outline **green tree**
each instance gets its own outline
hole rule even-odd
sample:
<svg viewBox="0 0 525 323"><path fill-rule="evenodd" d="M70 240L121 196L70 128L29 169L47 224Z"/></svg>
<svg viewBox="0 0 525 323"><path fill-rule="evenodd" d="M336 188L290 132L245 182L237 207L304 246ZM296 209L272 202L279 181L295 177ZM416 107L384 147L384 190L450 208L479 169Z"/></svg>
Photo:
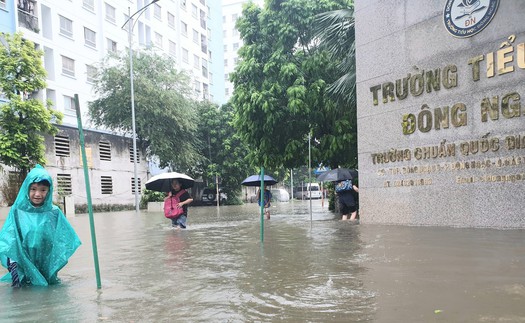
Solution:
<svg viewBox="0 0 525 323"><path fill-rule="evenodd" d="M161 168L167 167L173 170L186 172L192 169L201 159L198 149L199 143L195 138L197 124L196 103L191 97L191 89L188 85L190 80L184 73L177 70L173 59L156 53L152 50L134 52L133 60L136 133L139 145L148 155L157 157ZM94 85L94 90L98 98L89 103L89 112L92 122L97 126L102 126L115 131L119 131L132 135L132 126L129 57L126 53L122 52L119 56L107 56L97 70Z"/></svg>
<svg viewBox="0 0 525 323"><path fill-rule="evenodd" d="M327 50L318 46L313 31L316 15L325 12L348 7L350 2L341 0L311 1L307 0L267 1L264 10L251 3L243 9L243 17L236 22L244 44L239 53L241 60L231 78L235 86L231 103L235 106L234 124L242 139L250 148L248 159L253 166L262 165L271 169L294 168L308 163L308 133L312 134L312 165L322 163L334 166L348 163L356 158L356 140L351 121L349 109L331 98L327 92L327 87L337 80L339 62L335 62Z"/></svg>
<svg viewBox="0 0 525 323"><path fill-rule="evenodd" d="M346 131L352 138L352 143L350 148L352 152L351 157L346 160L342 160L334 166L347 166L353 168L357 167L357 113L356 90L355 31L355 24L353 2L349 8L326 12L318 15L313 29L315 37L319 40L319 45L321 49L327 50L333 61L338 62L337 80L328 86L327 91L331 98L338 102L340 106L344 106L346 111L345 127Z"/></svg>
<svg viewBox="0 0 525 323"><path fill-rule="evenodd" d="M218 175L221 181L220 185L229 196L228 203L233 204L241 203L232 197L239 196L241 188L240 184L251 169L249 165L246 161L246 155L249 153L247 147L243 144L232 125L233 111L231 105L223 105L222 108L208 102L202 102L199 106L199 112L200 120L198 126L198 137L201 143L201 154L206 157L201 164L202 175L209 187L214 187L215 180L215 176Z"/></svg>
<svg viewBox="0 0 525 323"><path fill-rule="evenodd" d="M29 170L36 164L46 165L45 156L44 135L57 135L58 129L54 123L59 124L64 116L59 112L53 109L51 101L44 102L34 97L37 92L46 87L46 72L42 64L43 52L36 49L34 44L30 41L23 39L22 34L18 33L12 35L1 33L0 39L6 40L0 46L0 90L8 102L1 104L0 111L0 163L13 167L19 171L21 178L25 178Z"/></svg>
<svg viewBox="0 0 525 323"><path fill-rule="evenodd" d="M326 12L318 15L313 30L315 35L320 41L319 45L323 48L327 50L332 58L339 63L338 68L340 77L328 87L328 91L332 96L337 101L348 105L355 115L356 102L355 87L355 73L356 69L355 60L355 24L353 4L348 8Z"/></svg>

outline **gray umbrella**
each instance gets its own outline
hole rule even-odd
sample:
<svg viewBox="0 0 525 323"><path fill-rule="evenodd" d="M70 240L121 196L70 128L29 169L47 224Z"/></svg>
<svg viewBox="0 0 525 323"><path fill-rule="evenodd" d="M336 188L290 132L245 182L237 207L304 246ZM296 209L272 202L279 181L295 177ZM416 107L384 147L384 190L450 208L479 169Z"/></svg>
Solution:
<svg viewBox="0 0 525 323"><path fill-rule="evenodd" d="M344 168L337 168L324 172L317 177L317 180L321 182L329 182L331 181L336 182L345 180L350 179L356 179L358 175L358 174L357 170L350 169Z"/></svg>

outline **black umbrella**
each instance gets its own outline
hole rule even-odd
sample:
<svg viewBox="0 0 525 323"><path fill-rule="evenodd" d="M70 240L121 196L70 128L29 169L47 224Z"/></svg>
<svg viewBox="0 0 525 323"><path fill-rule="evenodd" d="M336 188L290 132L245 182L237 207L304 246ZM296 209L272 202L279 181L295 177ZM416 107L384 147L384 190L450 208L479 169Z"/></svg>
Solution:
<svg viewBox="0 0 525 323"><path fill-rule="evenodd" d="M357 178L358 174L357 170L342 168L337 168L324 172L317 177L317 180L321 182L326 182L333 181L335 182L349 179L353 179Z"/></svg>
<svg viewBox="0 0 525 323"><path fill-rule="evenodd" d="M162 192L169 192L172 188L171 184L174 179L176 179L181 183L181 187L184 189L192 187L194 183L194 179L193 179L187 175L181 173L173 172L167 172L169 173L164 173L154 176L146 182L145 186L149 190L157 191Z"/></svg>
<svg viewBox="0 0 525 323"><path fill-rule="evenodd" d="M248 177L241 183L241 185L248 186L260 186L261 182L261 178L260 175L252 175ZM273 177L266 175L264 175L264 183L269 186L274 185L278 183Z"/></svg>

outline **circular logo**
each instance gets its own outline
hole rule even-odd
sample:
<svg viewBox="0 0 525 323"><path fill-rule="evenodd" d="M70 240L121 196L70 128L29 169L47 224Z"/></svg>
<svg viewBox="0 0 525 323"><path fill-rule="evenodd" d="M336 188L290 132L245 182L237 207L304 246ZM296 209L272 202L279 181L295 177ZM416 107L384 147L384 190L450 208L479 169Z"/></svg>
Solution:
<svg viewBox="0 0 525 323"><path fill-rule="evenodd" d="M449 33L458 38L464 38L472 36L478 33L487 26L495 15L499 4L499 0L447 0L443 12L445 26Z"/></svg>

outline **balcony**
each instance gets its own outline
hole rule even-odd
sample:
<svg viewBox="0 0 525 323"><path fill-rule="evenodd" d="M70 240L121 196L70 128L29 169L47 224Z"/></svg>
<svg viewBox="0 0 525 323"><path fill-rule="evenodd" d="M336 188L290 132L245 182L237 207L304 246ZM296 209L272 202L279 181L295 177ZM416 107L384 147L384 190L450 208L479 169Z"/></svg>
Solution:
<svg viewBox="0 0 525 323"><path fill-rule="evenodd" d="M35 13L36 3L35 1L25 0L19 0L17 5L18 9L18 20L19 26L26 28L33 31L37 34L39 31L38 22L38 18Z"/></svg>

